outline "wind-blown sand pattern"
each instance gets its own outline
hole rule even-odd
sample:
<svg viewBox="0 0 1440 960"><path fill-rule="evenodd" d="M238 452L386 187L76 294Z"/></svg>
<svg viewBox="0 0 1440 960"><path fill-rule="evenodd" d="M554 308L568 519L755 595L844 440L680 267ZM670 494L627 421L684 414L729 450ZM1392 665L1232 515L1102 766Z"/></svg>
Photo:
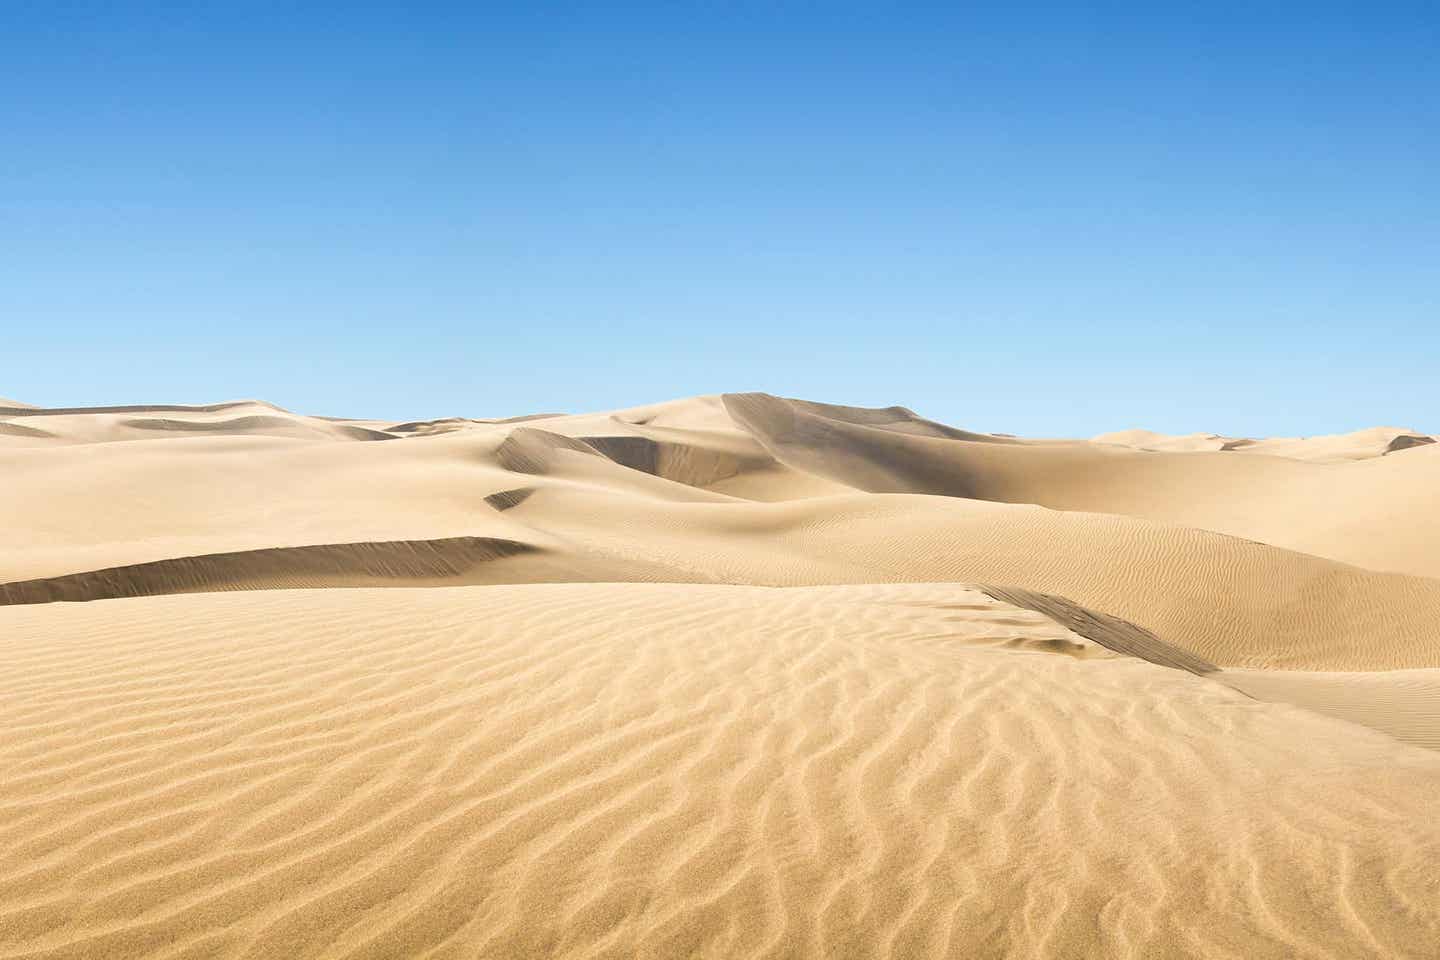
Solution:
<svg viewBox="0 0 1440 960"><path fill-rule="evenodd" d="M392 422L304 417L258 402L53 409L0 407L0 959L126 957L1440 957L1440 508L1440 448L1412 430L1220 446L1134 431L1090 441L1036 441L955 429L897 407L866 411L746 393L587 416Z"/></svg>

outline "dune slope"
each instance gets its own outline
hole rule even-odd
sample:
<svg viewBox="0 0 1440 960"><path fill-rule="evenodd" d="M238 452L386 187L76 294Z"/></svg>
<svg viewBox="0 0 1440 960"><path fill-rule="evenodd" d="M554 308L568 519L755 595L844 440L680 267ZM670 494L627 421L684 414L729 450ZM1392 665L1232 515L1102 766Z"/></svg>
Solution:
<svg viewBox="0 0 1440 960"><path fill-rule="evenodd" d="M0 955L8 957L580 957L1425 956L1440 935L1434 904L1440 831L1429 811L1440 755L1292 707L1260 703L1188 673L1113 655L1035 615L957 585L775 589L730 586L574 584L433 590L278 591L4 608L0 706Z"/></svg>
<svg viewBox="0 0 1440 960"><path fill-rule="evenodd" d="M1380 570L1440 577L1440 446L1421 436L1382 456L1305 459L1216 449L1180 452L1071 441L1010 442L997 437L924 434L901 423L863 423L827 413L823 405L805 404L761 394L726 395L726 409L780 461L858 490L930 494L1042 505L1056 509L1123 514L1217 531ZM1352 438L1315 438L1318 450L1345 450L1366 441ZM1312 450L1301 442L1268 443L1251 446L1275 454ZM1381 430L1382 454L1402 433Z"/></svg>

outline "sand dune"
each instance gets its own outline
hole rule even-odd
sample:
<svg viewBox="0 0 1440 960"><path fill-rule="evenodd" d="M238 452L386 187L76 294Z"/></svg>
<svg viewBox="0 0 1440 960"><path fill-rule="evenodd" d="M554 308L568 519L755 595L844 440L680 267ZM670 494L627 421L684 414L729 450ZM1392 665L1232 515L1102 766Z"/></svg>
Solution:
<svg viewBox="0 0 1440 960"><path fill-rule="evenodd" d="M1433 957L1440 938L1440 831L1431 812L1440 779L1440 447L1396 427L1291 441L1123 432L1086 440L1031 440L948 427L901 407L867 409L732 393L593 414L389 421L299 415L262 402L44 409L0 401L0 406L0 958L178 957Z"/></svg>
<svg viewBox="0 0 1440 960"><path fill-rule="evenodd" d="M767 588L584 584L440 590L318 591L174 597L0 610L7 641L0 681L0 836L7 852L0 892L0 941L7 957L1064 956L1426 957L1440 934L1433 898L1440 833L1430 812L1440 755L1292 707L1258 703L1208 680L1129 658L1084 659L1012 642L1066 638L1052 623L959 586Z"/></svg>
<svg viewBox="0 0 1440 960"><path fill-rule="evenodd" d="M1059 512L1014 505L929 497L843 497L777 504L652 498L629 491L596 490L595 478L620 469L593 452L566 451L579 465L580 480L569 483L551 473L545 486L503 512L483 498L483 515L465 518L472 537L515 542L546 556L546 563L459 568L445 574L453 584L548 581L664 581L776 585L927 581L992 583L1057 595L1142 626L1187 653L1220 665L1323 670L1356 670L1440 666L1440 579L1378 573L1209 532L1114 516ZM255 586L303 585L290 577L338 576L333 585L350 584L334 569L353 547L343 544L219 550L135 561L11 583L11 596L86 599L187 591L234 581ZM256 534L248 529L209 541L246 542ZM290 557L282 571L267 577L264 565ZM288 564L313 556L319 565L292 571ZM375 584L376 575L359 571L360 583ZM411 585L409 576L395 576L396 585ZM133 545L152 550L152 540Z"/></svg>
<svg viewBox="0 0 1440 960"><path fill-rule="evenodd" d="M9 401L0 407L6 414L43 417L81 415L94 417L112 414L157 413L208 414L250 408L280 411L275 405L260 400L241 400L199 405L181 404L135 404L68 407L40 407ZM18 414L7 407L20 408Z"/></svg>
<svg viewBox="0 0 1440 960"><path fill-rule="evenodd" d="M292 418L273 416L241 416L222 420L187 420L172 418L133 418L120 421L119 426L133 430L147 430L193 432L216 434L280 436L334 435L348 439L365 440L387 440L396 438L386 433L346 424L327 424L322 427L297 422Z"/></svg>
<svg viewBox="0 0 1440 960"><path fill-rule="evenodd" d="M55 440L72 443L93 443L145 439L161 433L226 435L309 439L390 440L397 435L367 426L364 422L298 415L261 401L237 401L217 404L194 406L164 404L74 408L0 407L0 417L6 417L11 426L41 431Z"/></svg>
<svg viewBox="0 0 1440 960"><path fill-rule="evenodd" d="M1090 440L1095 443L1122 446L1140 450L1159 452L1181 452L1220 451L1228 449L1241 449L1253 441L1207 433L1197 433L1182 435L1169 435L1138 428L1097 435Z"/></svg>
<svg viewBox="0 0 1440 960"><path fill-rule="evenodd" d="M727 396L727 407L780 461L861 491L921 493L1041 505L1057 509L1124 514L1209 529L1381 570L1440 577L1440 516L1434 492L1440 485L1440 445L1427 444L1353 462L1313 462L1269 455L1236 456L1229 452L1150 452L1086 442L1063 441L1007 443L924 436L833 418L766 395Z"/></svg>
<svg viewBox="0 0 1440 960"><path fill-rule="evenodd" d="M0 551L0 579L12 582L72 577L67 592L99 570L195 568L193 558L340 544L486 538L518 542L555 563L488 568L481 583L512 570L511 579L654 580L802 585L829 583L935 581L994 583L1060 596L1149 630L1169 644L1222 666L1346 670L1440 667L1440 579L1390 574L1210 531L1223 525L1153 523L1109 501L1183 499L1205 485L1212 506L1223 500L1225 464L1240 464L1267 503L1284 479L1302 491L1354 483L1389 484L1372 516L1434 495L1424 482L1440 464L1433 445L1352 464L1313 464L1268 457L1118 452L1093 444L962 438L899 407L868 412L735 394L604 414L502 424L471 421L463 429L388 443L331 443L332 437L211 436L204 428L160 440L0 449L11 496L0 501L8 541ZM1380 553L1403 545L1423 570L1440 562L1440 550L1425 536L1438 511L1417 509L1414 519L1350 538ZM1366 520L1331 507L1316 513L1335 530L1352 531ZM235 420L237 404L191 409L196 423ZM1078 499L1062 512L1006 502L1027 490L1035 501ZM168 578L146 574L119 594L164 592ZM936 489L944 495L874 496L864 488ZM738 494L768 484L784 494L767 503ZM1096 457L1119 465L1112 473L1093 468ZM1197 506L1171 504L1167 511L1187 515ZM1319 522L1307 516L1298 525L1313 531Z"/></svg>
<svg viewBox="0 0 1440 960"><path fill-rule="evenodd" d="M1167 435L1141 429L1102 434L1091 439L1095 443L1113 444L1151 451L1228 451L1263 454L1319 462L1336 462L1368 459L1411 448L1435 443L1437 438L1407 428L1377 427L1344 434L1299 438L1270 438L1262 439L1225 437L1213 434Z"/></svg>
<svg viewBox="0 0 1440 960"><path fill-rule="evenodd" d="M923 581L991 582L1060 596L1119 617L1220 666L1348 670L1439 666L1440 580L1395 576L1210 532L1190 525L987 501L997 490L964 488L965 473L947 474L926 445L1037 456L1033 472L1057 488L1109 482L1123 494L1140 475L1127 466L1112 476L1084 468L1086 458L1115 456L1092 445L955 440L898 407L867 417L843 407L835 419L822 404L793 404L766 397L712 398L584 417L548 417L544 424L473 424L467 429L394 443L298 443L289 437L179 437L179 440L38 448L29 445L0 455L13 496L0 502L0 518L9 533L0 573L9 582L67 576L189 558L337 543L493 538L521 543L565 562L541 574L515 567L514 579L667 580L780 584ZM1381 465L1412 463L1388 479L1424 479L1440 445L1367 462L1329 465L1228 457L1230 463L1279 464L1286 470L1377 473ZM878 496L853 492L883 453L891 475L950 482L958 496ZM1432 565L1440 551L1422 535L1432 511L1359 539L1379 550L1399 540ZM808 476L822 485L812 495L767 504L736 495L736 484L804 490ZM987 487L1018 470L1019 460L985 467L971 486ZM1121 454L1125 461L1213 462L1198 455ZM1148 497L1175 490L1151 475ZM1391 484L1392 491L1420 493L1420 485ZM165 578L135 589L145 594L164 586Z"/></svg>

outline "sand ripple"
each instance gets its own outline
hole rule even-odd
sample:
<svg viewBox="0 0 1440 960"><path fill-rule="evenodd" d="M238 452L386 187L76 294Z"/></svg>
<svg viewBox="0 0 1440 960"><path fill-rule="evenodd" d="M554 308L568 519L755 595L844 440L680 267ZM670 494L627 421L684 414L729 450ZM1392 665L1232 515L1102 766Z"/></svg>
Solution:
<svg viewBox="0 0 1440 960"><path fill-rule="evenodd" d="M990 957L1017 956L1426 957L1440 939L1440 828L1432 815L1440 756L1293 707L1258 703L1207 679L1112 654L1034 614L952 584L796 588L636 584L565 584L418 590L308 591L162 597L0 611L0 957Z"/></svg>

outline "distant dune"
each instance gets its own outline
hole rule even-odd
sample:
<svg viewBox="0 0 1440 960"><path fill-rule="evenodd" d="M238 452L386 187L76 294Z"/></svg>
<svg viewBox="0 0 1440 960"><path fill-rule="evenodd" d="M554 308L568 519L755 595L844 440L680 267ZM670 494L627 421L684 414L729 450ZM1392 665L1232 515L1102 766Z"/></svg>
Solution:
<svg viewBox="0 0 1440 960"><path fill-rule="evenodd" d="M1440 443L1399 427L1293 440L1122 431L1085 440L1033 440L948 427L901 407L858 409L751 393L701 397L599 414L386 421L304 416L258 401L47 409L0 403L0 957L1435 957L1440 937L1440 627Z"/></svg>
<svg viewBox="0 0 1440 960"><path fill-rule="evenodd" d="M1224 437L1212 434L1173 436L1137 429L1105 434L1093 438L1093 442L1113 444L1151 451L1229 451L1264 454L1320 462L1335 462L1367 459L1410 448L1436 443L1435 437L1404 428L1378 427L1343 434L1298 438L1279 438L1259 439Z"/></svg>

